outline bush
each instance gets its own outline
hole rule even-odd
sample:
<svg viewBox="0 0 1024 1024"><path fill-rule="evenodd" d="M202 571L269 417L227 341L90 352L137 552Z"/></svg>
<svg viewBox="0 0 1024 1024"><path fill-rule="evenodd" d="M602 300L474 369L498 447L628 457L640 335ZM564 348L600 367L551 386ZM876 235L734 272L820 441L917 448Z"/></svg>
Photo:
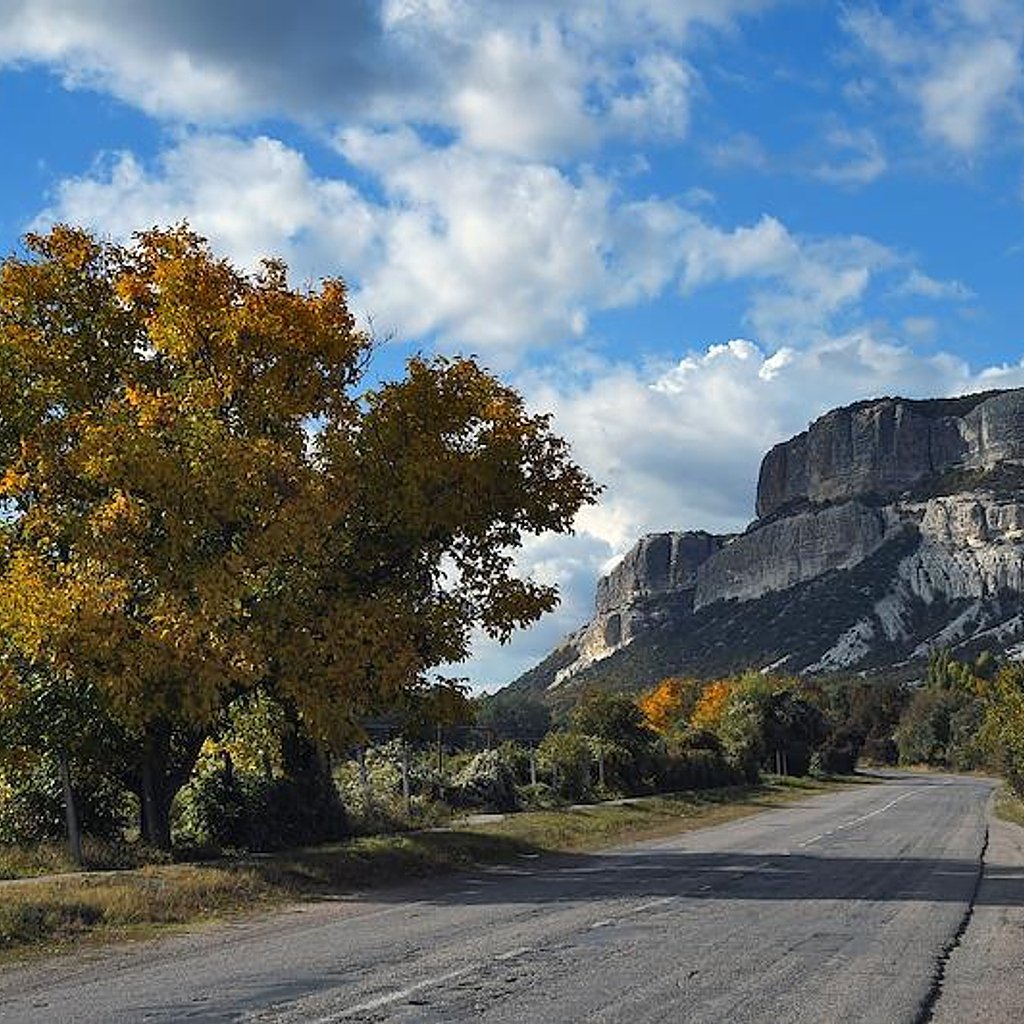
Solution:
<svg viewBox="0 0 1024 1024"><path fill-rule="evenodd" d="M569 801L582 801L591 795L593 780L591 765L593 759L590 742L587 737L571 731L549 732L537 749L538 768L548 777L550 788L559 798Z"/></svg>
<svg viewBox="0 0 1024 1024"><path fill-rule="evenodd" d="M862 733L856 728L840 728L829 736L812 758L812 768L816 771L827 774L850 774L854 772L864 741Z"/></svg>
<svg viewBox="0 0 1024 1024"><path fill-rule="evenodd" d="M899 751L895 740L890 736L883 737L869 737L865 742L861 750L861 759L871 764L886 765L896 765L899 759Z"/></svg>
<svg viewBox="0 0 1024 1024"><path fill-rule="evenodd" d="M220 764L213 758L201 761L189 783L179 792L175 802L175 841L184 845L205 848L266 851L339 839L349 833L348 821L336 789L326 773L311 770L284 777L270 777L260 773L235 771L228 763Z"/></svg>
<svg viewBox="0 0 1024 1024"><path fill-rule="evenodd" d="M514 772L499 750L484 750L475 756L455 777L450 799L454 806L465 808L469 807L498 812L515 811L518 805Z"/></svg>
<svg viewBox="0 0 1024 1024"><path fill-rule="evenodd" d="M518 796L521 807L530 810L538 810L553 809L564 805L565 801L559 798L549 785L539 781L536 785L529 784L518 787Z"/></svg>
<svg viewBox="0 0 1024 1024"><path fill-rule="evenodd" d="M52 756L40 754L0 773L0 843L26 843L65 839L66 834L64 798L57 761ZM103 839L119 839L129 819L131 798L119 782L91 765L73 765L72 769L78 819L83 833Z"/></svg>

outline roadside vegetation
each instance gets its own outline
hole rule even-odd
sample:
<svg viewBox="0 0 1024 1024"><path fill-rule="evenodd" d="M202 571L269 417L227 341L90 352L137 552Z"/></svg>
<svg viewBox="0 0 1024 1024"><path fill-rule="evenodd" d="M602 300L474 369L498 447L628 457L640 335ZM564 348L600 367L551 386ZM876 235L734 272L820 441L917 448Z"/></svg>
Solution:
<svg viewBox="0 0 1024 1024"><path fill-rule="evenodd" d="M82 941L145 938L185 926L194 926L271 908L284 902L344 894L377 886L406 883L413 879L555 853L580 853L623 841L659 836L734 820L853 780L776 778L758 784L633 799L620 803L519 813L447 828L365 836L256 858L224 857L210 863L152 864L137 869L43 876L5 883L0 908L0 960L34 951L55 952ZM45 867L60 866L59 861L47 858ZM49 857L57 858L57 848L50 846Z"/></svg>

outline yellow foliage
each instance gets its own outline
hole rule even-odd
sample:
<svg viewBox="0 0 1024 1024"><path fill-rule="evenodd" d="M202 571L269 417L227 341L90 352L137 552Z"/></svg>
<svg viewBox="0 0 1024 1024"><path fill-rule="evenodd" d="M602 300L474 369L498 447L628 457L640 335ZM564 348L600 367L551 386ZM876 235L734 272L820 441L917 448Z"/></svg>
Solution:
<svg viewBox="0 0 1024 1024"><path fill-rule="evenodd" d="M683 715L685 698L688 688L688 681L677 677L666 677L651 690L642 695L637 701L647 724L658 733L665 734L675 725L679 723Z"/></svg>
<svg viewBox="0 0 1024 1024"><path fill-rule="evenodd" d="M730 680L720 680L709 683L705 686L697 703L690 723L697 729L714 729L720 721L735 687L735 683Z"/></svg>
<svg viewBox="0 0 1024 1024"><path fill-rule="evenodd" d="M556 589L514 577L512 553L527 533L569 530L580 505L593 501L598 490L549 429L549 417L528 415L521 397L469 359L411 360L404 378L359 395L372 343L356 326L340 280L303 293L289 288L284 265L269 260L255 276L236 271L186 228L141 233L130 248L99 242L83 231L60 226L26 240L27 255L0 262L0 633L18 655L94 686L131 729L167 720L206 728L237 695L265 686L295 707L315 735L341 742L359 716L378 712L421 684L428 669L466 657L474 626L501 640L555 605Z"/></svg>

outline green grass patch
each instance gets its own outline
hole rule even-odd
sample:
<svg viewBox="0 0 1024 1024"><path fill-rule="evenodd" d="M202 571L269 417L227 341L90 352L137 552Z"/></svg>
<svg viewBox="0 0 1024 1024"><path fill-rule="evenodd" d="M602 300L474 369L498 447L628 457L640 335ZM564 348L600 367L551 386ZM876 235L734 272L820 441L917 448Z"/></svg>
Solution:
<svg viewBox="0 0 1024 1024"><path fill-rule="evenodd" d="M367 837L272 855L200 864L156 864L140 868L23 879L0 883L0 955L63 948L86 937L102 940L152 934L154 930L213 921L283 902L392 884L486 864L507 862L525 854L586 851L635 839L656 837L729 821L815 793L826 792L850 780L778 779L759 785L636 798L612 804L521 813L454 828ZM68 866L55 851L52 863L61 871ZM40 856L34 863L43 866L47 856Z"/></svg>

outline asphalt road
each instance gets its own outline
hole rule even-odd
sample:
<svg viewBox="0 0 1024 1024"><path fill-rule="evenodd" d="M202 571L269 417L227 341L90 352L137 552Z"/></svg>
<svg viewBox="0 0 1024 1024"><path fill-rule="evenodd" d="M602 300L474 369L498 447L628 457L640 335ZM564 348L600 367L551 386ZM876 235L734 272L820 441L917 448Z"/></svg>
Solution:
<svg viewBox="0 0 1024 1024"><path fill-rule="evenodd" d="M814 798L720 827L577 858L552 858L294 910L289 913L139 947L0 972L0 1020L7 1022L302 1022L369 1021L432 1022L656 1022L918 1022L940 1015L951 968L969 944L975 914L1021 914L1024 883L980 885L990 781L960 777L894 776L883 782ZM1002 974L1002 1003L995 999L1000 976L959 992L988 1024L1022 1019L1017 976Z"/></svg>

